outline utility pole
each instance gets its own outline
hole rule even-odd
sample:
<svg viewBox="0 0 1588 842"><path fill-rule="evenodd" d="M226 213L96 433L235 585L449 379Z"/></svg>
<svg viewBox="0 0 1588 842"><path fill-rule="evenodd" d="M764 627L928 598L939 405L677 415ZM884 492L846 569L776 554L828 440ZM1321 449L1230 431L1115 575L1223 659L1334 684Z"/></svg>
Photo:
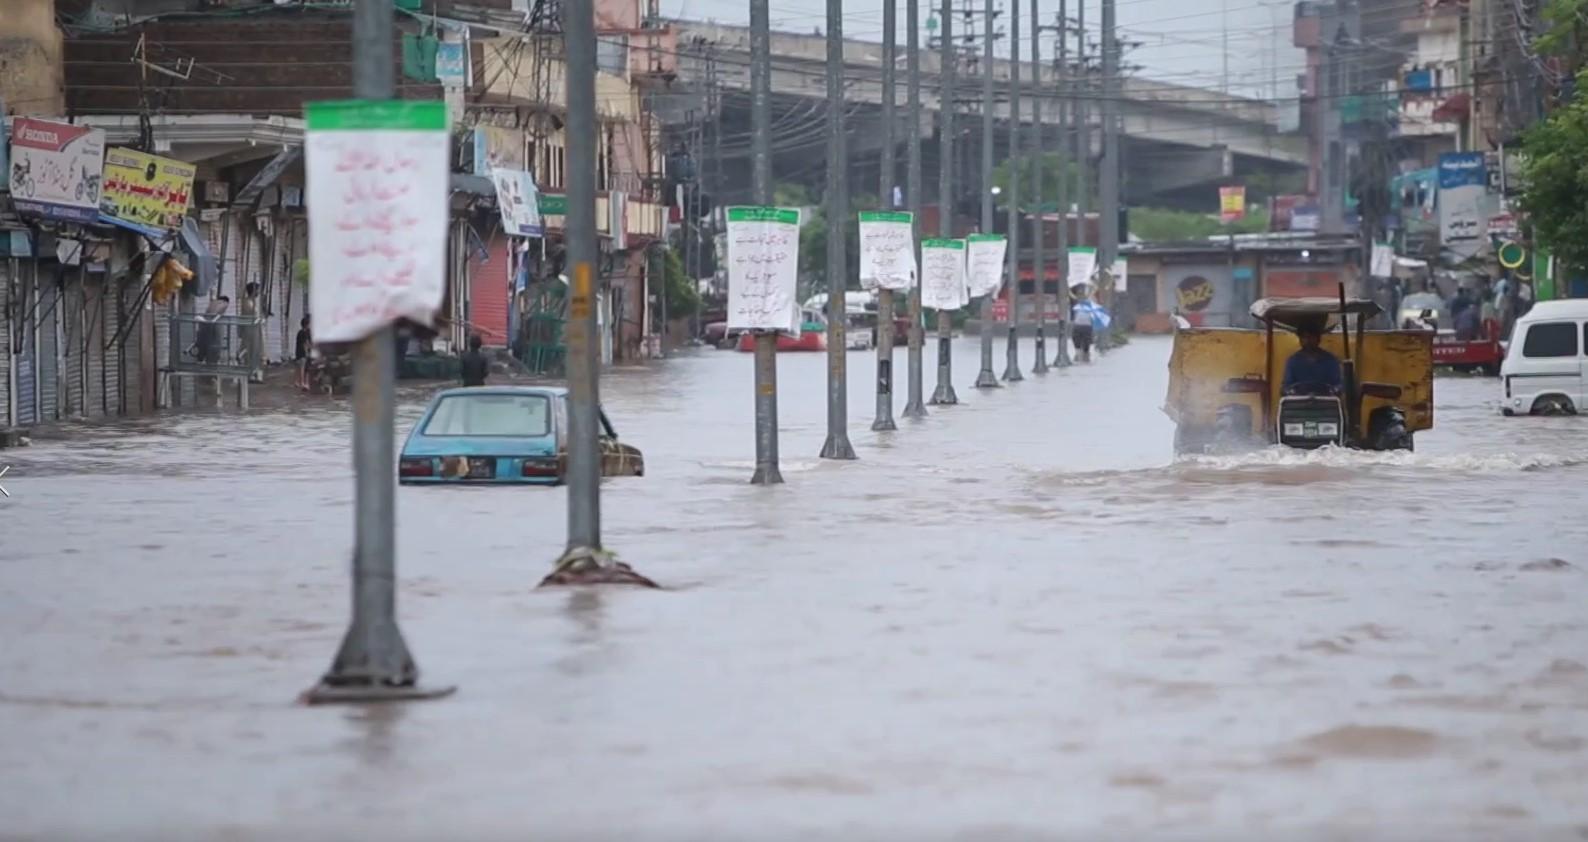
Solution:
<svg viewBox="0 0 1588 842"><path fill-rule="evenodd" d="M919 0L906 0L907 52L907 90L910 131L907 148L907 194L912 216L912 246L915 268L915 275L909 299L908 398L903 414L907 418L918 419L926 417L927 413L923 399L923 329L921 304L922 282L921 276L920 233L922 166L921 158L920 47Z"/></svg>
<svg viewBox="0 0 1588 842"><path fill-rule="evenodd" d="M750 0L750 18L752 154L752 186L756 204L767 207L774 204L771 161L770 66L769 0ZM754 367L756 452L756 468L751 481L755 485L775 485L783 482L779 467L776 350L776 332L758 331L755 335Z"/></svg>
<svg viewBox="0 0 1588 842"><path fill-rule="evenodd" d="M942 0L941 9L940 51L941 59L940 75L941 81L939 109L940 121L939 159L939 237L953 238L954 113L957 106L957 56L953 43L953 0ZM938 361L936 386L930 402L935 405L957 405L957 396L952 383L952 312L939 309L937 316Z"/></svg>
<svg viewBox="0 0 1588 842"><path fill-rule="evenodd" d="M308 703L363 702L429 699L450 694L455 688L423 688L418 685L418 669L401 634L396 615L395 530L395 331L389 324L356 343L354 351L353 407L354 411L355 531L352 620L329 670L302 698ZM394 97L393 5L383 0L360 0L354 9L354 96L367 101L386 101Z"/></svg>
<svg viewBox="0 0 1588 842"><path fill-rule="evenodd" d="M597 268L599 259L596 218L596 43L593 0L561 0L566 63L567 211L565 218L566 258L571 289L566 327L569 437L566 476L568 487L568 539L565 551L543 584L632 584L656 586L618 561L602 545L600 511L601 455L599 441L599 343L597 315Z"/></svg>
<svg viewBox="0 0 1588 842"><path fill-rule="evenodd" d="M1046 264L1044 249L1045 228L1043 207L1045 154L1043 143L1042 91L1042 72L1040 42L1043 27L1040 18L1040 0L1031 0L1030 7L1031 20L1032 120L1030 151L1033 172L1031 204L1036 209L1033 218L1033 269L1036 312L1035 360L1032 369L1034 374L1045 374L1048 370L1045 340Z"/></svg>
<svg viewBox="0 0 1588 842"><path fill-rule="evenodd" d="M844 126L844 68L842 27L843 21L842 0L826 0L827 24L826 87L827 99L827 176L826 180L828 323L828 431L820 456L829 459L854 460L856 456L847 434L847 384L846 380L845 293L847 267L845 234L849 224Z"/></svg>
<svg viewBox="0 0 1588 842"><path fill-rule="evenodd" d="M1019 257L1020 191L1021 172L1020 27L1019 0L1011 0L1010 31L1010 120L1008 150L1009 183L1006 199L1008 206L1008 306L1007 310L1009 325L1006 347L1006 368L1002 378L1007 382L1018 382L1024 379L1020 370L1018 336L1020 312L1019 277L1020 261Z"/></svg>
<svg viewBox="0 0 1588 842"><path fill-rule="evenodd" d="M1089 246L1088 216L1091 209L1091 150L1089 97L1091 92L1091 80L1090 65L1086 40L1086 10L1087 0L1077 0L1077 76L1072 103L1077 125L1075 140L1076 149L1075 162L1077 173L1077 246Z"/></svg>
<svg viewBox="0 0 1588 842"><path fill-rule="evenodd" d="M1057 191L1059 218L1056 248L1058 255L1060 321L1058 337L1058 347L1053 364L1058 367L1070 367L1070 330L1071 304L1068 269L1070 202L1069 184L1071 167L1075 165L1070 138L1070 117L1073 112L1068 52L1068 0L1059 0L1058 27L1056 64L1058 74L1059 141L1056 147L1060 157L1060 175Z"/></svg>
<svg viewBox="0 0 1588 842"><path fill-rule="evenodd" d="M1119 45L1116 29L1116 0L1102 0L1102 92L1101 115L1103 144L1099 183L1100 210L1098 256L1100 272L1112 273L1115 258L1118 252L1120 184L1118 113L1122 88L1119 64Z"/></svg>
<svg viewBox="0 0 1588 842"><path fill-rule="evenodd" d="M895 181L895 166L896 86L895 81L897 10L897 0L883 0L882 107L883 127L879 193L881 209L894 210L892 198ZM894 341L894 292L878 284L876 415L872 428L875 432L897 430L893 415L892 392L892 368Z"/></svg>
<svg viewBox="0 0 1588 842"><path fill-rule="evenodd" d="M988 234L993 233L993 205L992 184L994 126L993 49L993 28L995 19L994 0L984 0L984 34L983 53L980 71L982 75L982 128L980 189L981 193L981 232ZM984 295L980 308L980 336L981 364L975 386L979 388L995 388L1000 385L992 370L993 358L992 332L993 328L993 301L997 291Z"/></svg>

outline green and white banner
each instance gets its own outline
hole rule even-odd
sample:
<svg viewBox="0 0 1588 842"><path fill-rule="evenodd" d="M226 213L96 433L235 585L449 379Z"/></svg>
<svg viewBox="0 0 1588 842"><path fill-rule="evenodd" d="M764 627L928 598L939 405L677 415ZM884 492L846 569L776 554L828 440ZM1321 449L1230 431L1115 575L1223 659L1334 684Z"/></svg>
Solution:
<svg viewBox="0 0 1588 842"><path fill-rule="evenodd" d="M1002 287L1005 269L1007 242L1003 235L991 234L971 234L967 241L967 280L970 297L979 297L996 293Z"/></svg>
<svg viewBox="0 0 1588 842"><path fill-rule="evenodd" d="M310 235L310 302L316 342L355 342L403 317L428 326L444 299L449 182L447 113L442 101L356 101L316 102L307 105L305 154Z"/></svg>
<svg viewBox="0 0 1588 842"><path fill-rule="evenodd" d="M862 286L867 289L907 290L913 288L917 272L914 248L913 215L907 212L860 212L859 217L859 269Z"/></svg>
<svg viewBox="0 0 1588 842"><path fill-rule="evenodd" d="M922 307L939 310L956 310L970 301L966 285L966 241L961 239L927 239L922 242Z"/></svg>
<svg viewBox="0 0 1588 842"><path fill-rule="evenodd" d="M800 311L796 301L800 224L800 210L791 208L765 207L729 207L726 212L727 230L727 270L728 280L727 325L729 329L772 330L797 333L800 328Z"/></svg>

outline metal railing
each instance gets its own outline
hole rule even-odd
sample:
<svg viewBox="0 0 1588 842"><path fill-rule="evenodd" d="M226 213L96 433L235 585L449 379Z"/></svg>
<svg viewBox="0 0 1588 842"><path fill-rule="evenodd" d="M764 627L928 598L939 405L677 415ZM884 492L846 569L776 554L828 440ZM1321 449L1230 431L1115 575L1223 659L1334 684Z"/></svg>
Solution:
<svg viewBox="0 0 1588 842"><path fill-rule="evenodd" d="M169 366L172 370L203 373L245 375L261 367L263 347L263 320L254 317L224 316L211 317L198 314L177 314L172 316L171 331L173 351Z"/></svg>

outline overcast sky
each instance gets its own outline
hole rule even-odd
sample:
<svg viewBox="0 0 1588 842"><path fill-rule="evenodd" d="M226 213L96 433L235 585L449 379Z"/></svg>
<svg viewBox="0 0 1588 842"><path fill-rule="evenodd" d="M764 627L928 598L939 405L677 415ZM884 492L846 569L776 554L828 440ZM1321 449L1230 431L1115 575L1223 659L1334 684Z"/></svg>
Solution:
<svg viewBox="0 0 1588 842"><path fill-rule="evenodd" d="M1216 90L1224 83L1226 62L1225 36L1228 31L1228 80L1232 93L1268 98L1276 87L1282 101L1295 98L1295 78L1302 68L1302 53L1289 45L1293 3L1283 0L1118 0L1117 11L1122 39L1142 42L1141 46L1127 53L1124 61L1141 66L1140 75ZM662 0L663 15L741 24L748 23L746 0ZM825 0L771 0L771 16L774 29L806 32L826 24ZM845 0L844 34L850 38L881 41L882 0ZM1086 27L1096 40L1101 14L1100 0L1086 0ZM1030 0L1021 0L1022 51L1029 46ZM1042 16L1051 24L1058 9L1058 0L1042 0ZM904 43L904 0L898 0L899 44ZM921 16L924 23L929 7L938 8L940 0L922 0ZM1074 17L1079 0L1069 0L1070 15ZM971 0L979 10L982 0ZM1001 7L1009 0L994 0Z"/></svg>

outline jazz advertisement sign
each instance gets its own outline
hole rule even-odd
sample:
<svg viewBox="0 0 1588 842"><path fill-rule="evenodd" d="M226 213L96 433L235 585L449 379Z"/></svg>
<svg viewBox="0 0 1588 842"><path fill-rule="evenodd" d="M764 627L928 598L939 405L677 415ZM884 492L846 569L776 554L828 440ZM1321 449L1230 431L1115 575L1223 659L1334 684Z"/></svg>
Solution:
<svg viewBox="0 0 1588 842"><path fill-rule="evenodd" d="M23 214L67 221L90 222L98 219L104 148L104 131L81 126L27 118L18 118L12 123L10 187L16 209Z"/></svg>
<svg viewBox="0 0 1588 842"><path fill-rule="evenodd" d="M181 226L190 202L196 167L187 163L120 147L108 149L103 170L105 178L100 210L108 216L156 228L177 229Z"/></svg>

